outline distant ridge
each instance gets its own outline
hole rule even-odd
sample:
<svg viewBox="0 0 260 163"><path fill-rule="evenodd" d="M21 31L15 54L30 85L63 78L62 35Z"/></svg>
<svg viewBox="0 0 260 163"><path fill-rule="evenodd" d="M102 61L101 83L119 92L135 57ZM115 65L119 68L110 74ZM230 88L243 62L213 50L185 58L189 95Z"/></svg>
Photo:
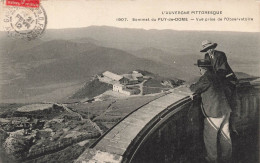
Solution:
<svg viewBox="0 0 260 163"><path fill-rule="evenodd" d="M199 75L199 71L193 64L199 58L203 58L203 53L199 53L201 46L201 41L207 39L218 43L217 49L225 52L231 67L236 72L242 72L256 76L260 76L259 68L260 62L260 33L230 32L206 31L191 31L159 30L153 29L149 30L139 29L120 28L104 26L90 26L90 27L74 29L53 29L47 30L44 36L40 39L29 42L29 41L2 38L7 34L0 32L1 47L1 54L4 59L3 76L4 80L9 82L2 83L3 98L15 98L19 96L26 98L49 93L50 98L59 86L65 87L66 83L82 83L89 80L95 74L108 70L117 73L127 72L138 69L152 72L161 76L186 80L195 77Z"/></svg>
<svg viewBox="0 0 260 163"><path fill-rule="evenodd" d="M28 98L32 96L45 94L53 92L56 97L55 89L60 87L64 83L82 83L90 80L92 76L108 70L119 74L137 69L149 71L159 75L175 79L180 79L185 80L186 77L190 77L189 73L182 72L175 68L158 62L147 59L137 57L125 51L113 48L99 46L92 43L79 43L71 41L59 40L50 40L39 44L31 48L26 48L19 52L15 50L11 53L9 53L9 56L18 69L14 69L14 74L17 75L15 79L11 79L12 83L4 86L2 90L5 94L1 97L8 98L17 98L19 97ZM50 93L49 97L51 97Z"/></svg>

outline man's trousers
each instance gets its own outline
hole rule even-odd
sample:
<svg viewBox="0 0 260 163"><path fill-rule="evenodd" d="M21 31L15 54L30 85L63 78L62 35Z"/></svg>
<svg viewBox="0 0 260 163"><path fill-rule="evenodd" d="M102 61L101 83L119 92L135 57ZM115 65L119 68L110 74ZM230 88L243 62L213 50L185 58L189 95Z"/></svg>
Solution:
<svg viewBox="0 0 260 163"><path fill-rule="evenodd" d="M206 117L204 120L204 141L207 153L207 155L206 159L210 162L229 162L231 158L232 150L232 145L230 136L229 125L229 121L230 113L227 114L219 118Z"/></svg>

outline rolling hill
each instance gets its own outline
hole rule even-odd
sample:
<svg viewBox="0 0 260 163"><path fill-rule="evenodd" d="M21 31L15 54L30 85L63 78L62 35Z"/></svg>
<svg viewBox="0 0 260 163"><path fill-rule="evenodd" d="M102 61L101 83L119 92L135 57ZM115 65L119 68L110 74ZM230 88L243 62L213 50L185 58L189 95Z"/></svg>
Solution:
<svg viewBox="0 0 260 163"><path fill-rule="evenodd" d="M16 63L11 63L19 69L13 71L18 71L17 78L13 79L11 83L5 85L2 89L5 93L2 97L5 99L16 98L25 98L29 99L35 96L40 96L38 99L45 99L39 95L48 93L49 99L55 95L57 99L57 94L52 94L49 92L53 92L62 85L66 88L66 83L73 84L75 85L90 80L93 75L101 73L107 70L118 73L122 73L137 69L149 71L162 76L166 76L174 79L178 78L183 79L183 76L190 77L190 74L185 74L174 68L155 61L139 58L125 51L113 48L109 48L95 45L91 43L76 43L71 41L57 40L52 40L40 44L32 48L24 50L19 54L16 52L10 55ZM68 96L68 92L63 94L65 95L59 94L60 97Z"/></svg>
<svg viewBox="0 0 260 163"><path fill-rule="evenodd" d="M173 55L193 55L200 54L201 41L207 39L219 44L217 48L224 51L232 57L242 57L247 60L255 57L259 57L260 53L259 45L260 41L260 33L235 32L202 31L186 31L166 30L162 30L150 29L152 30L136 29L120 28L105 26L90 26L83 28L61 29L51 29L47 30L44 36L39 40L28 43L26 42L19 41L19 46L17 42L13 47L15 41L12 39L6 39L6 43L5 48L12 47L12 49L20 49L28 46L29 43L32 46L40 41L60 40L70 40L74 42L87 43L93 43L101 46L119 49L129 52L151 47L153 48L160 49Z"/></svg>
<svg viewBox="0 0 260 163"><path fill-rule="evenodd" d="M52 53L58 55L50 55L52 51L50 46L47 53L53 60L53 62L41 65L33 69L28 71L26 78L28 81L32 81L36 83L40 83L42 82L47 83L67 81L80 80L88 78L95 74L100 73L106 70L112 71L117 73L121 73L130 71L136 69L142 69L166 76L181 78L181 76L185 76L184 72L179 73L179 70L175 69L166 65L149 60L141 58L136 57L124 51L112 48L102 47L90 44L82 44L83 49L73 51L68 49L75 49L70 47L73 46L79 47L78 43L71 42L66 44L69 48L65 50L61 48L57 51L56 47L54 51L58 53ZM30 50L30 54L34 54L36 59L40 60L51 59L48 57L44 58L45 57L44 53L38 53L35 47L35 53ZM56 41L56 44L60 43L60 41ZM29 59L33 56L28 55ZM43 59L37 56L43 57ZM51 43L53 46L53 41Z"/></svg>
<svg viewBox="0 0 260 163"><path fill-rule="evenodd" d="M247 73L251 75L259 76L260 49L259 45L260 41L259 33L227 32L201 31L152 30L119 28L103 26L90 26L90 27L74 29L62 29L58 30L54 29L47 30L45 34L40 40L28 41L9 39L3 38L4 34L0 31L0 46L1 54L0 56L3 67L1 75L5 81L1 83L2 98L7 99L21 97L28 99L36 95L40 99L55 99L50 97L62 96L66 96L70 94L75 87L79 88L82 84L90 79L92 75L108 70L118 73L127 72L135 69L146 70L162 76L173 78L177 78L186 80L198 75L198 70L193 65L196 60L204 56L199 52L202 40L207 39L219 43L217 49L224 51L226 53L229 62L234 71ZM57 93L56 90L62 88L67 90ZM68 91L66 87L68 84L72 86Z"/></svg>
<svg viewBox="0 0 260 163"><path fill-rule="evenodd" d="M135 55L137 57L147 59L154 61L159 62L163 64L167 65L175 69L178 69L178 71L184 73L182 74L189 73L193 76L192 74L198 74L198 70L194 65L194 64L198 58L202 58L204 56L202 55L185 55L187 54L181 55L174 55L168 52L164 51L160 49L150 47L148 48L144 48L136 51L132 51L131 54Z"/></svg>
<svg viewBox="0 0 260 163"><path fill-rule="evenodd" d="M204 31L187 31L165 30L157 30L153 29L149 30L139 29L135 29L119 28L104 26L90 26L90 27L75 29L49 30L43 38L43 39L47 40L58 39L75 40L79 40L84 41L84 38L90 38L95 39L97 43L101 44L102 46L111 47L128 51L135 50L139 50L143 48L151 47L164 50L164 51L169 52L175 55L192 54L198 54L201 46L201 41L207 39L211 40L215 42L219 43L219 48L228 53L236 55L248 54L248 56L259 56L259 50L254 52L255 49L259 49L260 37L260 33L232 32Z"/></svg>
<svg viewBox="0 0 260 163"><path fill-rule="evenodd" d="M78 43L70 41L64 40L52 40L50 41L42 42L33 47L28 49L24 49L17 51L16 51L9 53L10 58L11 57L18 62L26 62L39 61L51 59L57 59L69 57L74 57L74 56L87 50L89 51L97 48L99 47L94 44L90 43Z"/></svg>
<svg viewBox="0 0 260 163"><path fill-rule="evenodd" d="M110 47L126 51L130 53L144 49L154 48L163 51L169 56L179 56L183 57L187 55L188 59L192 56L201 56L200 50L202 41L206 39L219 43L217 49L225 52L230 64L234 71L238 71L248 73L252 75L260 76L260 71L253 71L260 68L260 33L239 32L201 31L186 31L166 30L162 30L150 29L152 30L137 29L119 28L104 26L91 26L85 28L75 29L53 30L49 30L43 38L43 39L48 40L57 39L57 38L83 42L88 42L92 39L95 39L95 44L106 47ZM189 71L193 67L189 67L184 70ZM152 57L147 55L146 59L150 59Z"/></svg>

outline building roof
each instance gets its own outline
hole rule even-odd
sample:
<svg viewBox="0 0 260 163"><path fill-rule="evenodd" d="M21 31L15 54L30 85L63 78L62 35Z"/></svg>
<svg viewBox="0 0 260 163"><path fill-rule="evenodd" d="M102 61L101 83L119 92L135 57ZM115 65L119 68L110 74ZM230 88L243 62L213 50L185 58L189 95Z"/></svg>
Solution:
<svg viewBox="0 0 260 163"><path fill-rule="evenodd" d="M118 81L123 78L123 77L114 73L107 71L103 73L103 75L112 79Z"/></svg>
<svg viewBox="0 0 260 163"><path fill-rule="evenodd" d="M127 78L125 79L133 80L133 78L131 74L123 74L123 77Z"/></svg>
<svg viewBox="0 0 260 163"><path fill-rule="evenodd" d="M118 83L114 83L116 84L113 84L113 86L124 87L124 85Z"/></svg>
<svg viewBox="0 0 260 163"><path fill-rule="evenodd" d="M142 77L144 76L140 73L133 73L132 76L137 78L138 77Z"/></svg>

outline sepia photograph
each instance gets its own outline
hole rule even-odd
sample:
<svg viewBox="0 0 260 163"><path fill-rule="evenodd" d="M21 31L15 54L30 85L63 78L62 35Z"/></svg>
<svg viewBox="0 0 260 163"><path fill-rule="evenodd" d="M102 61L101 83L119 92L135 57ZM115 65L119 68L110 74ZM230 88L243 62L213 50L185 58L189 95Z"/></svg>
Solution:
<svg viewBox="0 0 260 163"><path fill-rule="evenodd" d="M97 0L0 0L0 163L259 163L259 120L260 98L260 0L210 0Z"/></svg>

